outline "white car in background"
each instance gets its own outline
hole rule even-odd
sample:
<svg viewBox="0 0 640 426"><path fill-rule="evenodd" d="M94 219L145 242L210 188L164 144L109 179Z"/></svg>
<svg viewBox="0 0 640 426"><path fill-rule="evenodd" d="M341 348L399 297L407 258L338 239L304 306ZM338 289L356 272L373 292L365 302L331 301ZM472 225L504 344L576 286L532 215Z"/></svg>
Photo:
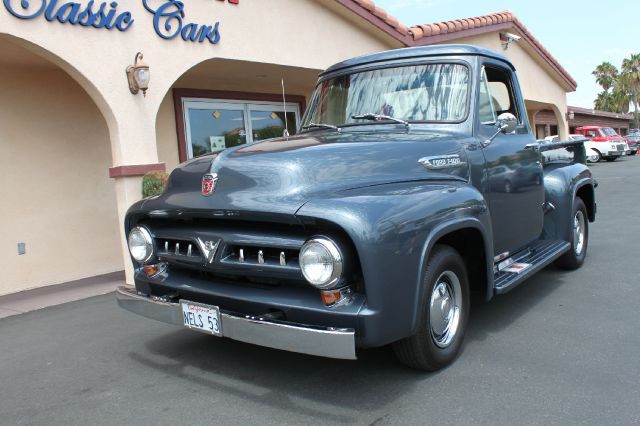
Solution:
<svg viewBox="0 0 640 426"><path fill-rule="evenodd" d="M543 153L545 160L549 161L560 160L573 160L573 154L564 149L549 151ZM591 163L595 163L600 160L600 156L597 151L588 146L594 142L590 141L585 141L585 145L587 162ZM538 141L542 144L556 142L560 141L559 135L552 135ZM569 135L570 139L574 140L584 138L580 135Z"/></svg>

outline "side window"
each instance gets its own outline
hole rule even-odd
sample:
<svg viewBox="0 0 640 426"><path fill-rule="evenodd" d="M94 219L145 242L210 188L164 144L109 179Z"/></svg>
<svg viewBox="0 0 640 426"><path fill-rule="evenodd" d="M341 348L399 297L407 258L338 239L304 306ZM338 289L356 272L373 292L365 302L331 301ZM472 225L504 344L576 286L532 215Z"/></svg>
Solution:
<svg viewBox="0 0 640 426"><path fill-rule="evenodd" d="M492 94L484 66L481 75L479 99L479 119L482 124L492 124L496 122L497 118L496 111L492 99Z"/></svg>
<svg viewBox="0 0 640 426"><path fill-rule="evenodd" d="M519 123L522 123L522 118L518 110L517 104L510 73L506 70L496 67L487 66L484 71L486 75L486 78L491 96L491 102L496 115L498 116L503 113L511 113L517 118Z"/></svg>

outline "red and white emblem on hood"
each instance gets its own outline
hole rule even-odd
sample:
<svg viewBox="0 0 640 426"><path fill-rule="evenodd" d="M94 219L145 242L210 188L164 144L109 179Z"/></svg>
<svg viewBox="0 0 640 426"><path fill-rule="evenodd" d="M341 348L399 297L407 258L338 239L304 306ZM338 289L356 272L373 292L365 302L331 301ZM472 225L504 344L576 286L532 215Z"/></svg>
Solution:
<svg viewBox="0 0 640 426"><path fill-rule="evenodd" d="M202 183L202 196L208 196L212 195L216 188L219 179L216 173L208 173L203 176Z"/></svg>

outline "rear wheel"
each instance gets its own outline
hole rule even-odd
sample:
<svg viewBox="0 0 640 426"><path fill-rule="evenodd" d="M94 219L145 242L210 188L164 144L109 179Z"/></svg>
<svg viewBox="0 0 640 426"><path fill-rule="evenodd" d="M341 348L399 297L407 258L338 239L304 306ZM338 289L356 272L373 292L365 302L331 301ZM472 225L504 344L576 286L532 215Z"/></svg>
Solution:
<svg viewBox="0 0 640 426"><path fill-rule="evenodd" d="M412 336L395 343L393 347L397 357L400 361L410 367L428 371L435 371L448 365L456 358L460 351L467 324L469 311L469 300L468 279L465 265L463 260L456 250L448 246L436 244L428 261L423 286L419 324L416 334Z"/></svg>
<svg viewBox="0 0 640 426"><path fill-rule="evenodd" d="M581 198L576 198L574 204L573 218L571 221L572 233L571 249L556 261L556 265L562 269L573 270L579 268L584 262L587 252L589 233L589 225L586 207Z"/></svg>

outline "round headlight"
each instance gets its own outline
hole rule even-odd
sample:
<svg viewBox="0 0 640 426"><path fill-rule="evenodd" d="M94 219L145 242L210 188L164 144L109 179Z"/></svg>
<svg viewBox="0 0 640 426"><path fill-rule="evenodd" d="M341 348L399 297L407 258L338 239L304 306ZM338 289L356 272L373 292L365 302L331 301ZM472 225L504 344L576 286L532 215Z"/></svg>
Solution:
<svg viewBox="0 0 640 426"><path fill-rule="evenodd" d="M153 243L152 238L148 230L143 227L135 227L130 232L128 238L128 245L131 256L137 261L141 263L147 262L153 255Z"/></svg>
<svg viewBox="0 0 640 426"><path fill-rule="evenodd" d="M335 243L330 240L323 238L313 238L305 243L302 248L299 256L301 269L304 276L307 281L314 286L320 289L328 289L336 285L339 281L342 275L343 267L343 261L339 250Z"/></svg>

